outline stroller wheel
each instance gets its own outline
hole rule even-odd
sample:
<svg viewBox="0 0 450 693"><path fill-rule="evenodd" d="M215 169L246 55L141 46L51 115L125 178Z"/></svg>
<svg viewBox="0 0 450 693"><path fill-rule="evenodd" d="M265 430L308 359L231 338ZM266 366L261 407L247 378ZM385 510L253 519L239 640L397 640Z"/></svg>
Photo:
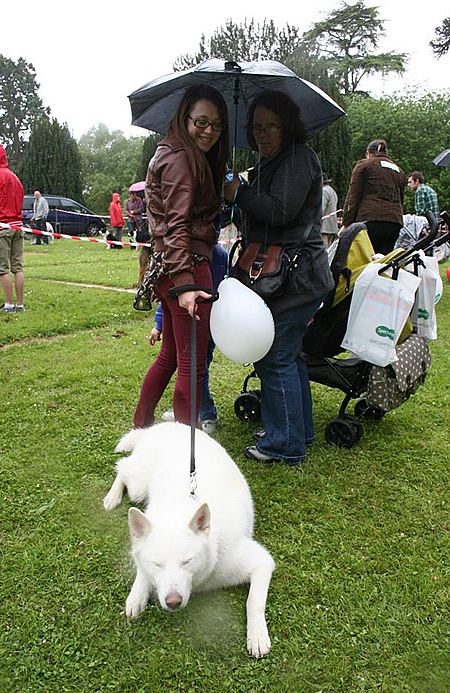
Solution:
<svg viewBox="0 0 450 693"><path fill-rule="evenodd" d="M359 419L363 419L380 420L385 415L384 411L378 408L367 405L367 400L364 398L356 402L354 409L355 416Z"/></svg>
<svg viewBox="0 0 450 693"><path fill-rule="evenodd" d="M343 418L336 418L331 420L327 425L325 431L325 436L328 443L336 447L341 447L350 448L358 442L362 435L362 427L361 422L350 414L345 414Z"/></svg>
<svg viewBox="0 0 450 693"><path fill-rule="evenodd" d="M237 418L243 421L252 422L260 420L260 399L261 395L260 390L251 390L251 391L243 393L235 400L234 409Z"/></svg>

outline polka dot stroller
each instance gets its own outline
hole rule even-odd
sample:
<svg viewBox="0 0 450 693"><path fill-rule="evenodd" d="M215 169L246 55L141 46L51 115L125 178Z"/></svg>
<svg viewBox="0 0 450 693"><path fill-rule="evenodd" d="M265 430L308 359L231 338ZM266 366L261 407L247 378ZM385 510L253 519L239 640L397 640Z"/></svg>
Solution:
<svg viewBox="0 0 450 693"><path fill-rule="evenodd" d="M350 448L361 438L363 431L362 420L367 419L379 420L389 411L399 406L409 398L424 381L431 362L429 348L424 338L414 333L412 322L408 321L396 347L398 362L386 367L376 366L353 355L339 356L345 351L341 346L346 330L354 283L368 263L372 262L374 253L365 224L355 222L347 228L329 249L331 271L335 281L335 288L328 296L310 324L303 343L303 349L311 381L341 390L345 395L337 416L328 422L325 431L326 441L335 446ZM394 279L400 268L412 263L417 274L419 250L432 255L435 244L447 242L449 233L435 241L438 228L437 221L430 214L427 234L411 248L405 249L398 248L388 255L377 260L384 272L391 267ZM250 378L257 377L254 371L245 380L243 389L234 406L237 417L246 421L257 421L260 417L260 389L247 390ZM351 399L356 399L353 415L346 411Z"/></svg>

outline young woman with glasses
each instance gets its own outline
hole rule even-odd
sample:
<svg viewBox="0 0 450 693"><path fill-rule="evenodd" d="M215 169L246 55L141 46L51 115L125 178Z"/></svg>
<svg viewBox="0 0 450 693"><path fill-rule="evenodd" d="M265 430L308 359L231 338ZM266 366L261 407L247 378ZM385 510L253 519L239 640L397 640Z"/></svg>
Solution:
<svg viewBox="0 0 450 693"><path fill-rule="evenodd" d="M153 249L164 253L163 271L155 286L155 291L163 306L163 335L161 349L144 380L134 418L135 427L145 427L153 424L155 409L175 370L177 374L173 397L173 408L175 420L186 424L190 423L190 328L195 306L197 306L197 410L200 404L201 385L206 361L209 336L209 318L211 305L200 300L211 297L206 292L189 289L180 293L177 299L168 298L169 288L193 285L212 288L210 265L212 248L216 241L215 219L218 211L228 156L228 120L226 104L219 92L210 87L191 87L185 93L167 129L167 136L159 143L155 154L149 164L145 191L148 217Z"/></svg>

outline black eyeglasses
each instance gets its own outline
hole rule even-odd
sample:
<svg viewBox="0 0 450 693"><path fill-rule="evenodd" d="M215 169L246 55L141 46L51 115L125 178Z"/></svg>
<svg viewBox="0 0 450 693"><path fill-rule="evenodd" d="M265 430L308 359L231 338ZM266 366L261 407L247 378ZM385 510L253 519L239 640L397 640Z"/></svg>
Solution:
<svg viewBox="0 0 450 693"><path fill-rule="evenodd" d="M261 133L266 132L270 134L275 132L275 131L280 129L283 126L280 124L278 125L273 123L269 123L265 128L255 124L251 126L254 133L263 134Z"/></svg>
<svg viewBox="0 0 450 693"><path fill-rule="evenodd" d="M207 129L210 125L214 131L219 132L223 130L224 128L223 124L219 122L212 122L208 120L204 119L195 119L190 116L187 117L193 122L194 126L200 129Z"/></svg>

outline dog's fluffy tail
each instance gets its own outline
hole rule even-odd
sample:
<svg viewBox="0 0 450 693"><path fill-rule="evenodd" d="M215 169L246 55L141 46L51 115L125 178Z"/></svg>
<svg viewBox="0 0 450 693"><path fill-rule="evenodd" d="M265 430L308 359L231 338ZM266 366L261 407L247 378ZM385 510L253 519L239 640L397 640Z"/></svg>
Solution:
<svg viewBox="0 0 450 693"><path fill-rule="evenodd" d="M134 449L136 445L143 436L148 429L142 428L136 428L138 429L133 429L123 436L115 448L115 452L130 452Z"/></svg>

